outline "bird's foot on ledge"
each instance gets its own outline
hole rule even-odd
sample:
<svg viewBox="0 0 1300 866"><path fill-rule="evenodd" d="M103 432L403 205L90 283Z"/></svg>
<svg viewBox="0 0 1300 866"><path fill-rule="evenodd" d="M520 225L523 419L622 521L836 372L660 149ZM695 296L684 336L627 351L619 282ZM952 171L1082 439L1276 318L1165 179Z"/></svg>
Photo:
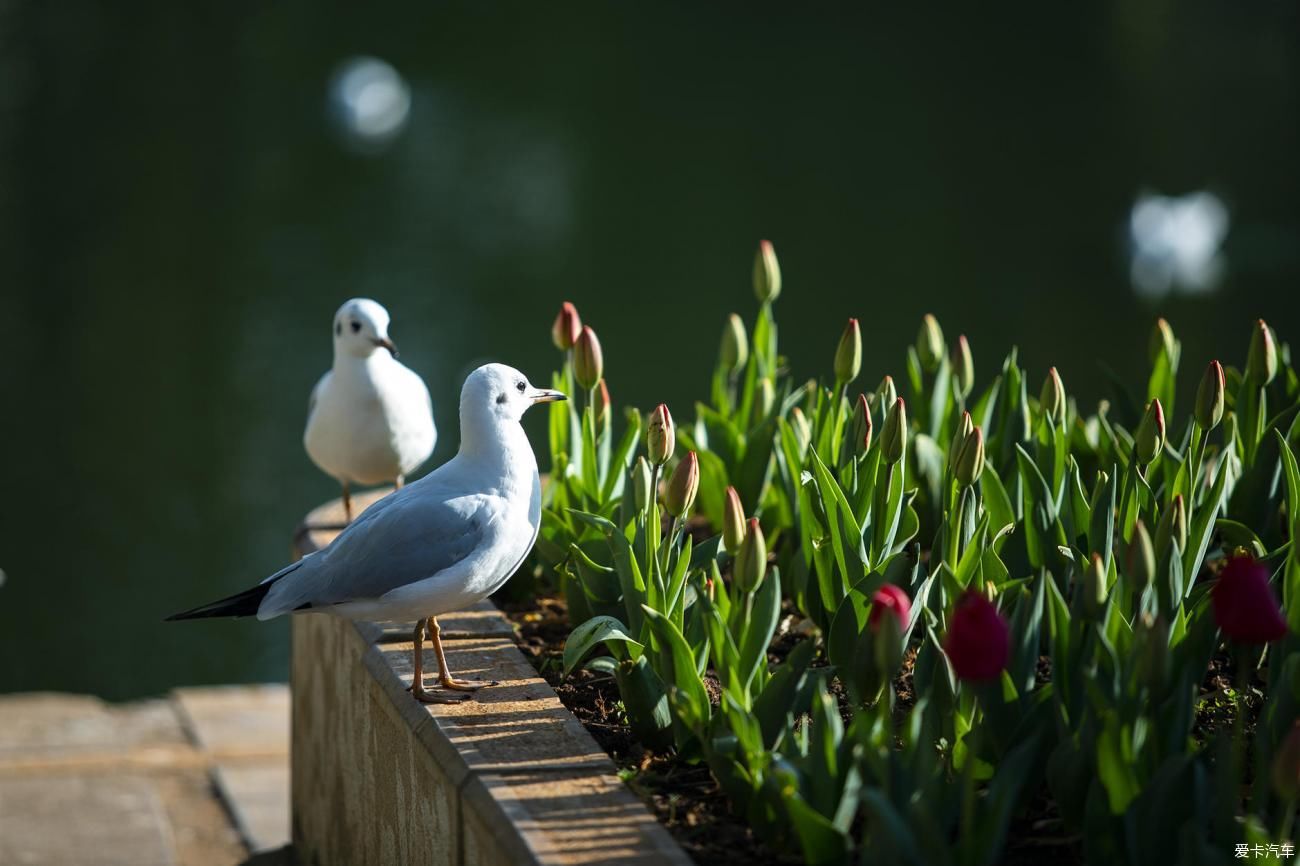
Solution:
<svg viewBox="0 0 1300 866"><path fill-rule="evenodd" d="M458 695L452 696L428 691L421 685L412 685L407 689L417 701L428 704L459 704L469 699L470 695Z"/></svg>
<svg viewBox="0 0 1300 866"><path fill-rule="evenodd" d="M462 680L451 677L446 677L440 680L440 685L446 689L465 692L471 692L476 691L485 687L499 685L498 681L476 681Z"/></svg>

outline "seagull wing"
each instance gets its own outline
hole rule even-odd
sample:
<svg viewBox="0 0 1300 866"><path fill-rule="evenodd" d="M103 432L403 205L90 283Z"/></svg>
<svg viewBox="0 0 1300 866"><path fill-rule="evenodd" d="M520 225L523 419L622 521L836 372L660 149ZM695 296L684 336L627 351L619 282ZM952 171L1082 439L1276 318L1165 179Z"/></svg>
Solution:
<svg viewBox="0 0 1300 866"><path fill-rule="evenodd" d="M258 611L259 620L300 609L326 607L349 602L377 600L390 591L430 578L459 564L474 555L486 543L491 525L506 503L501 498L490 494L432 495L436 492L411 485L386 497L365 510L327 549L310 557L301 568L276 581Z"/></svg>

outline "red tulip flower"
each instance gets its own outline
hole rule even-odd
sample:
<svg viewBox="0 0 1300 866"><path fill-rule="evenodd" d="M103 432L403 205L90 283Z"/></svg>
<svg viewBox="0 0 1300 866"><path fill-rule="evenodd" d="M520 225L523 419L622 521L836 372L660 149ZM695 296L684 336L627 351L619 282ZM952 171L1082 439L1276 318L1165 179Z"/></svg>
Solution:
<svg viewBox="0 0 1300 866"><path fill-rule="evenodd" d="M1212 591L1213 610L1216 622L1226 637L1241 644L1261 644L1280 639L1288 633L1288 627L1269 582L1269 573L1267 568L1249 556L1238 556L1230 559L1222 571Z"/></svg>
<svg viewBox="0 0 1300 866"><path fill-rule="evenodd" d="M873 594L867 624L874 634L879 631L883 616L887 613L895 618L900 633L906 630L910 620L911 604L907 594L900 588L892 584L885 584Z"/></svg>
<svg viewBox="0 0 1300 866"><path fill-rule="evenodd" d="M583 326L575 306L570 302L565 301L552 326L552 336L553 342L557 348L563 351L573 348L579 337Z"/></svg>
<svg viewBox="0 0 1300 866"><path fill-rule="evenodd" d="M996 607L979 592L972 589L966 591L957 602L952 613L944 643L944 651L958 677L972 682L989 681L999 678L1008 661L1010 649L1010 637L1007 623Z"/></svg>

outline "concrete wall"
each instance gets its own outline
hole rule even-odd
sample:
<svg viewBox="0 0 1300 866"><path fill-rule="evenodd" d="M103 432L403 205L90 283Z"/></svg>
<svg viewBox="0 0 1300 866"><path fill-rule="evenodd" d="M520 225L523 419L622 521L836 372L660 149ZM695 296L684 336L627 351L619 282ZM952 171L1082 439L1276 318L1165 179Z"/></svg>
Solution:
<svg viewBox="0 0 1300 866"><path fill-rule="evenodd" d="M302 866L362 866L368 864L463 866L602 863L687 864L692 862L617 777L615 766L515 647L509 623L487 602L466 614L440 618L450 667L458 676L498 680L501 684L478 692L475 699L456 705L422 705L406 691L411 681L411 646L408 626L356 625L321 614L293 618L292 717L292 817L294 841ZM432 650L426 642L425 673L437 670Z"/></svg>

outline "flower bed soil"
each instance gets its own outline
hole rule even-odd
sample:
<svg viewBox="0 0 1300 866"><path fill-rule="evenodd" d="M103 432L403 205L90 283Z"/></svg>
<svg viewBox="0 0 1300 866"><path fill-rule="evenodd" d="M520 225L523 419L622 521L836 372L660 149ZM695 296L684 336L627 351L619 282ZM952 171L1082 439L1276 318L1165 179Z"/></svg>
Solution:
<svg viewBox="0 0 1300 866"><path fill-rule="evenodd" d="M651 754L637 742L622 717L618 688L611 676L580 670L566 680L562 674L563 645L572 627L562 598L542 596L528 599L497 599L497 604L518 629L520 649L599 744L610 754L625 781L647 804L684 849L699 863L719 866L792 866L801 862L799 857L775 852L756 837L747 823L731 811L728 801L705 766L680 759L675 754ZM1056 866L1074 866L1085 863L1081 839L1064 827L1054 802L1045 787L1034 796L1028 809L1010 824L1003 866L1032 866L1050 861ZM1193 736L1204 742L1235 721L1234 664L1222 653L1214 657L1202 683ZM769 651L769 661L777 664L801 639L797 616L788 612ZM909 651L896 684L898 713L905 713L912 703L911 666L915 651ZM1257 685L1247 693L1247 730L1251 730L1263 700ZM837 680L830 685L840 701L841 714L847 723L853 713ZM1051 681L1050 659L1041 657L1037 678L1041 684Z"/></svg>

